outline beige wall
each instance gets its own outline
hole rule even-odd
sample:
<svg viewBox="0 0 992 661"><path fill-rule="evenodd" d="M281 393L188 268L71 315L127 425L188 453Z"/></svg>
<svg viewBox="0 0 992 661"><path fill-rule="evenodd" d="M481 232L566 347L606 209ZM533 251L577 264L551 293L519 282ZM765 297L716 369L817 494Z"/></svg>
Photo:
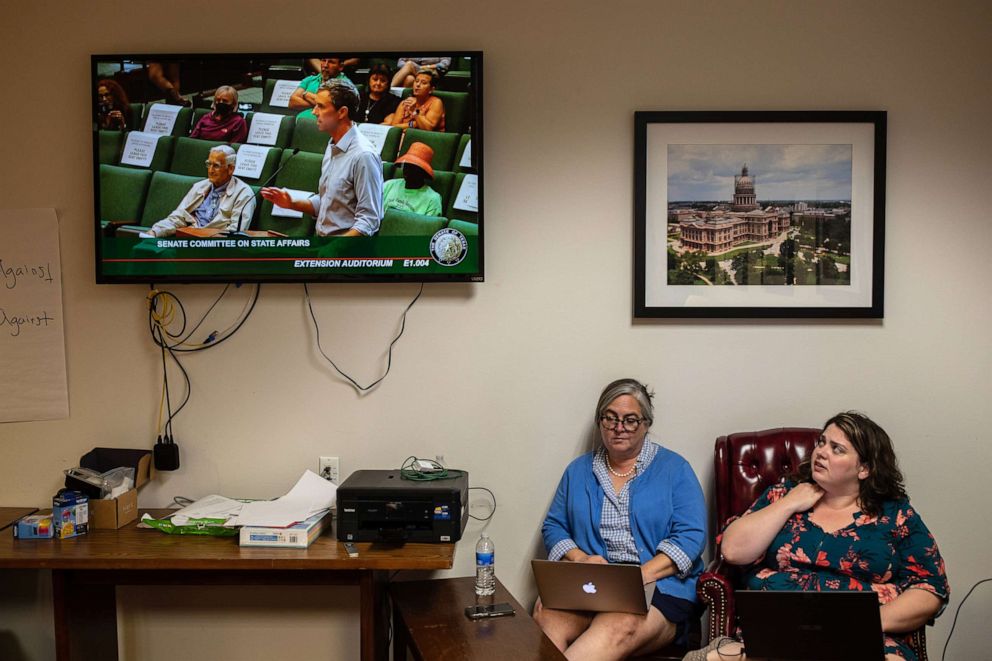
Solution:
<svg viewBox="0 0 992 661"><path fill-rule="evenodd" d="M93 285L92 176L88 117L90 52L460 48L485 50L487 282L480 285L428 285L395 352L392 373L375 392L360 397L329 372L314 351L299 286L265 286L256 313L237 336L219 349L186 359L194 384L193 401L175 424L184 468L142 491L141 506L165 506L174 495L275 496L322 453L340 455L344 474L361 467L396 467L408 454L441 455L496 492L500 508L488 528L498 547L497 573L522 602L535 596L527 561L539 550L539 524L561 469L583 446L598 389L615 376L634 375L655 386L659 408L656 436L691 460L705 486L711 483L711 442L722 433L784 425L816 425L838 409L857 407L868 412L893 434L914 502L940 541L954 590L952 609L974 581L989 573L990 511L977 505L989 496L987 426L990 395L989 212L990 5L985 2L627 2L575 4L509 1L417 4L293 2L280 11L273 2L6 2L0 8L4 101L0 106L0 177L5 207L55 206L60 217L71 417L63 421L0 425L1 502L43 505L58 486L60 472L93 445L143 446L152 443L160 360L146 333L143 287ZM631 315L632 112L647 109L883 109L889 112L885 322L876 323L632 322ZM357 649L353 592L122 590L122 648L126 659L172 659L179 639L186 659L250 658L277 633L302 652L336 647L346 659ZM399 314L415 286L314 286L326 347L365 383L378 375ZM0 601L0 644L13 638L27 659L52 658L47 578L28 574ZM978 615L992 605L987 585L969 600L949 658L963 658L985 639ZM480 524L472 522L459 546L453 575L469 575ZM204 311L218 287L177 287L193 314ZM938 655L951 623L948 614L930 631L931 654ZM225 642L224 652L208 641L203 617ZM296 610L297 602L325 604L316 617ZM240 309L234 302L220 312L218 326ZM473 499L473 512L485 513L483 499Z"/></svg>

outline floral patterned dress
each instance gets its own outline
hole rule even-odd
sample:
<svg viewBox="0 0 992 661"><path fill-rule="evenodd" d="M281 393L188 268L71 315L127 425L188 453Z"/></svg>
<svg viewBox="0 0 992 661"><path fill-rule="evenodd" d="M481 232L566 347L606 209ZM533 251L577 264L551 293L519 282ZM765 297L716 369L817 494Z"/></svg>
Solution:
<svg viewBox="0 0 992 661"><path fill-rule="evenodd" d="M747 571L745 578L746 588L754 590L853 591L876 591L880 604L888 604L908 588L923 589L936 595L946 604L949 592L944 563L934 538L907 498L899 501L886 501L878 517L855 512L852 523L833 532L826 532L809 519L810 511L793 514L773 540L766 554ZM917 655L908 647L908 637L897 634L885 634L885 652L916 661ZM786 495L796 482L772 485L751 507L747 513L760 510Z"/></svg>

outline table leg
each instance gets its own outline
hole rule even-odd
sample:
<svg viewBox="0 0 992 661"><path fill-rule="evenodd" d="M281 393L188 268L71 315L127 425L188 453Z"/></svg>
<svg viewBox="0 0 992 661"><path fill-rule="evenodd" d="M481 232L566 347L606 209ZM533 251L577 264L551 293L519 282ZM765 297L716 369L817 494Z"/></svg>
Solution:
<svg viewBox="0 0 992 661"><path fill-rule="evenodd" d="M386 609L386 595L387 573L383 571L366 570L361 573L360 582L361 655L362 661L388 661L388 630L389 614Z"/></svg>
<svg viewBox="0 0 992 661"><path fill-rule="evenodd" d="M57 661L85 661L96 660L117 661L118 655L116 600L116 590L113 584L78 583L76 574L71 570L53 570L53 598Z"/></svg>
<svg viewBox="0 0 992 661"><path fill-rule="evenodd" d="M393 650L392 661L407 661L407 652L409 645L409 636L399 608L394 603L392 611L392 629L393 633L392 640L392 646Z"/></svg>

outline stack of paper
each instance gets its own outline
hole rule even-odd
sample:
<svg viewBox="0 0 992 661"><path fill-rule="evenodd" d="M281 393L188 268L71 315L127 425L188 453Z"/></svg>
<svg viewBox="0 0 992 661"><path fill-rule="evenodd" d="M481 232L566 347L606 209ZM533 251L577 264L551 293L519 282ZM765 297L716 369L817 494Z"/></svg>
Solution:
<svg viewBox="0 0 992 661"><path fill-rule="evenodd" d="M185 525L189 519L212 518L226 519L225 526L244 526L287 527L306 520L335 507L337 486L308 470L301 477L293 488L286 495L273 500L244 502L217 495L207 496L172 514L171 519L176 525Z"/></svg>
<svg viewBox="0 0 992 661"><path fill-rule="evenodd" d="M245 503L238 513L228 523L229 525L252 526L285 527L303 521L334 506L336 501L336 485L322 478L308 469L287 494L274 500L266 501L256 501Z"/></svg>

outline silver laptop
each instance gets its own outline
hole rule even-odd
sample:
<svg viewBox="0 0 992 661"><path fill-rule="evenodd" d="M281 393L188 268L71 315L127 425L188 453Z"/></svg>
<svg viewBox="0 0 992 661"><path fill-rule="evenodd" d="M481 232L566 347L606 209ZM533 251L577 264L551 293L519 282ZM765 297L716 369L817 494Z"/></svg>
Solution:
<svg viewBox="0 0 992 661"><path fill-rule="evenodd" d="M640 564L597 564L562 561L532 560L532 566L542 604L547 608L601 612L625 612L639 614L647 613L655 587L653 582L647 585L643 585Z"/></svg>

